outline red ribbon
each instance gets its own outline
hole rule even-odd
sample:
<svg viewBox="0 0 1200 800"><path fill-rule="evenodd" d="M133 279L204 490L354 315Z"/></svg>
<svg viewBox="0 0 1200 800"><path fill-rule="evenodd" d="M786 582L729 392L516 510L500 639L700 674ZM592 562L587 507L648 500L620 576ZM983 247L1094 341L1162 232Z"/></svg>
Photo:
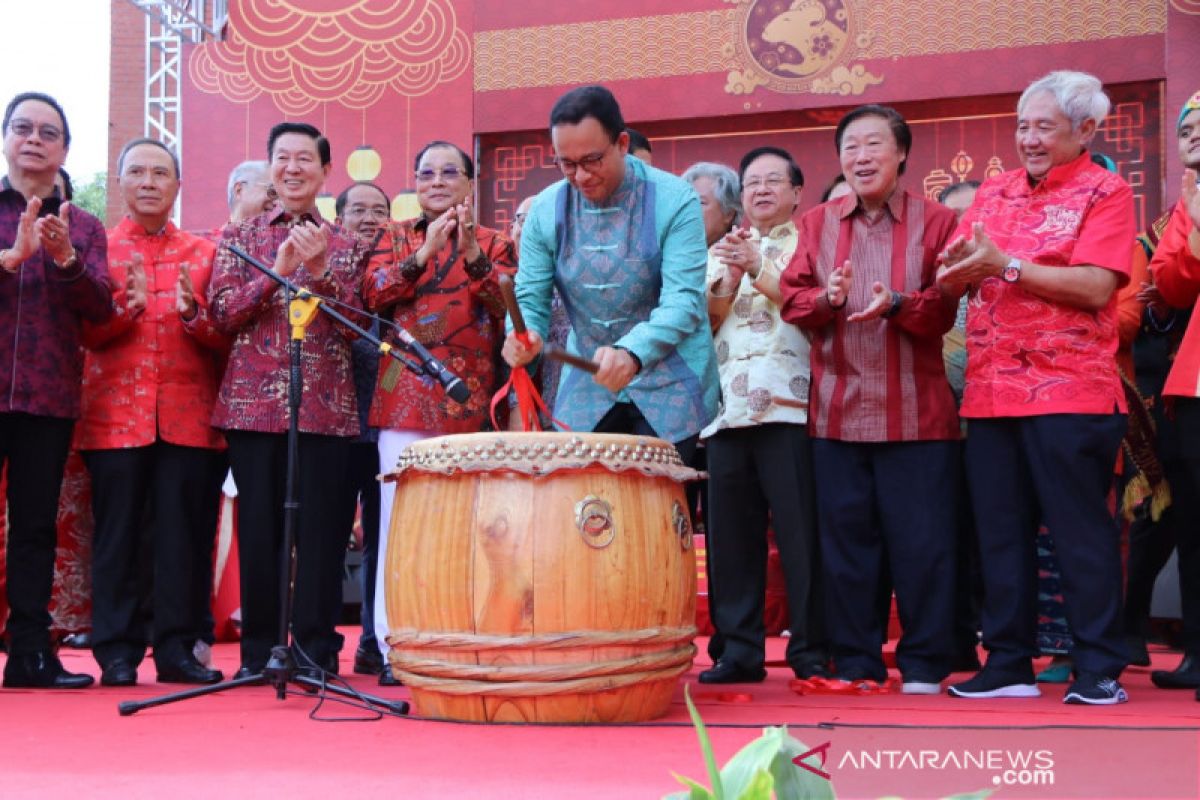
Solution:
<svg viewBox="0 0 1200 800"><path fill-rule="evenodd" d="M789 687L798 694L805 695L875 695L895 693L899 686L899 681L894 678L889 678L881 684L871 680L849 681L834 678L830 679L815 677L808 679L792 679L789 683Z"/></svg>
<svg viewBox="0 0 1200 800"><path fill-rule="evenodd" d="M539 412L544 413L560 430L570 430L566 425L554 418L524 367L512 368L509 380L493 395L490 406L490 414L493 427L497 430L502 430L497 421L496 410L502 400L506 398L511 391L516 395L517 403L516 412L521 422L521 431L542 431ZM531 344L527 333L515 334L520 342L527 347Z"/></svg>

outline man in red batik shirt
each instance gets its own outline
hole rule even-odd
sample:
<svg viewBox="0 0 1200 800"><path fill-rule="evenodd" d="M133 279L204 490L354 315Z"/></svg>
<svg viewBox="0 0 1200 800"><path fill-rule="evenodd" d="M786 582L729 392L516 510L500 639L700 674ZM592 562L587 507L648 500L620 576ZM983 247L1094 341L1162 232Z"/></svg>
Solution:
<svg viewBox="0 0 1200 800"><path fill-rule="evenodd" d="M1120 618L1122 586L1118 528L1107 504L1118 450L1125 428L1126 402L1117 371L1117 288L1128 282L1135 229L1131 189L1119 176L1093 163L1086 147L1111 106L1099 80L1086 73L1059 71L1031 83L1018 102L1016 144L1023 167L989 179L980 188L945 255L938 283L955 295L970 290L966 331L968 356L961 415L969 420L965 465L980 542L984 597L981 622L988 662L974 678L949 688L951 695L976 698L1037 696L1031 661L1037 654L1037 563L1035 537L1040 522L1048 526L1059 558L1066 616L1076 643L1071 654L1077 675L1063 701L1104 706L1128 699L1117 679L1128 662Z"/></svg>

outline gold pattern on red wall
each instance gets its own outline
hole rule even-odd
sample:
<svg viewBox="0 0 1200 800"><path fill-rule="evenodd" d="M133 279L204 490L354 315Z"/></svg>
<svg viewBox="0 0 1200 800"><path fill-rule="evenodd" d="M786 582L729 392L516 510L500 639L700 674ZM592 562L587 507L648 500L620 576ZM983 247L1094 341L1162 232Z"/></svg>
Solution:
<svg viewBox="0 0 1200 800"><path fill-rule="evenodd" d="M311 111L320 103L338 103L353 110L372 107L390 91L409 98L424 95L438 85L463 75L471 59L470 39L458 26L452 0L254 0L230 3L230 17L226 41L196 46L189 59L189 76L198 88L236 102L249 102L265 92L283 113L297 116Z"/></svg>
<svg viewBox="0 0 1200 800"><path fill-rule="evenodd" d="M863 64L848 65L849 61L857 57L873 37L859 28L861 0L738 0L737 13L731 32L737 66L727 74L725 92L736 95L749 94L760 86L779 92L805 92L847 95L861 94L867 86L882 83L883 77L869 72Z"/></svg>
<svg viewBox="0 0 1200 800"><path fill-rule="evenodd" d="M475 36L474 84L476 92L718 72L728 67L733 43L724 51L735 10L720 10L477 32Z"/></svg>
<svg viewBox="0 0 1200 800"><path fill-rule="evenodd" d="M865 46L863 58L884 58L1022 47L1163 33L1166 28L1166 5L1160 0L1075 0L1051 3L1044 0L1016 0L964 3L960 0L924 0L918 7L905 0L883 0L867 4L863 11L862 29L873 34L873 40ZM1192 5L1200 5L1194 0L1186 0Z"/></svg>

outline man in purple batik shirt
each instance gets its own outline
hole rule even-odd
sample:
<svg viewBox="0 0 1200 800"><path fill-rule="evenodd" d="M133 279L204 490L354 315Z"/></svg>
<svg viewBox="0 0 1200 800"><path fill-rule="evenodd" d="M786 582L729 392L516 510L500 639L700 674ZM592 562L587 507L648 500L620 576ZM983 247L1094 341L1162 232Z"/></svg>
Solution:
<svg viewBox="0 0 1200 800"><path fill-rule="evenodd" d="M3 686L27 688L82 688L92 683L92 676L66 672L51 648L49 612L57 538L56 520L60 486L75 419L79 416L82 361L80 334L82 321L103 322L114 313L107 268L105 231L101 222L83 210L62 201L54 182L68 151L70 136L65 114L55 99L39 93L22 93L9 102L3 117L3 149L9 172L0 185L0 469L7 463L8 538L7 543L7 578L9 655L4 670Z"/></svg>

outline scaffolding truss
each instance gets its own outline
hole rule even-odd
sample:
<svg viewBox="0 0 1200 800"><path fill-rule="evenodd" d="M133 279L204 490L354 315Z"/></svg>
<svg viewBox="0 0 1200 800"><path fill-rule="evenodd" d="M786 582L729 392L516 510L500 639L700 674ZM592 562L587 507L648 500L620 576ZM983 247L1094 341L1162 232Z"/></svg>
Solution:
<svg viewBox="0 0 1200 800"><path fill-rule="evenodd" d="M220 41L227 18L228 0L126 0L146 15L144 135L162 142L182 158L183 151L182 108L182 49L184 43L197 44L207 41ZM182 198L177 198L173 216L178 221Z"/></svg>

